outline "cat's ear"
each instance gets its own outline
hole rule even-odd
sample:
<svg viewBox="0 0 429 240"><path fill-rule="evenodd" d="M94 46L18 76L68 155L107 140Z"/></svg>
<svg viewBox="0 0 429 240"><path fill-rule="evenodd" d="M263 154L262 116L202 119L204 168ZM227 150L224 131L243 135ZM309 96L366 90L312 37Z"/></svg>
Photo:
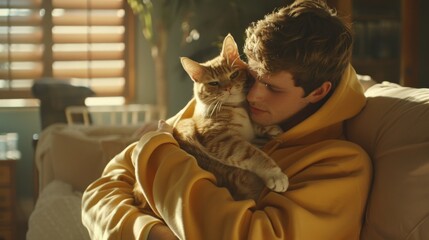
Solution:
<svg viewBox="0 0 429 240"><path fill-rule="evenodd" d="M193 81L200 82L202 77L204 74L204 69L199 63L192 60L186 57L180 57L181 63L184 69Z"/></svg>
<svg viewBox="0 0 429 240"><path fill-rule="evenodd" d="M234 39L231 34L228 34L224 39L222 48L221 55L228 60L229 63L232 63L240 58L237 45Z"/></svg>

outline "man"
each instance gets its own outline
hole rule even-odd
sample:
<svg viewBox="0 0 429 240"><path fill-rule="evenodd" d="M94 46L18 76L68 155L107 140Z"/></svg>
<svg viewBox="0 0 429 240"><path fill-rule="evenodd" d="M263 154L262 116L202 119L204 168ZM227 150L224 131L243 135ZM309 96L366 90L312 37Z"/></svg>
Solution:
<svg viewBox="0 0 429 240"><path fill-rule="evenodd" d="M263 192L258 200L234 201L228 191L216 186L214 176L199 168L194 158L181 150L171 135L160 131L152 131L143 135L139 142L131 145L107 165L102 177L89 186L83 196L83 222L94 239L251 239L359 239L362 220L370 183L371 171L369 158L360 147L344 139L343 122L357 114L365 104L365 98L355 72L350 65L352 39L350 30L323 1L298 1L269 15L248 28L244 51L248 59L249 71L254 81L247 98L249 103L252 120L263 125L280 124L286 132L266 144L262 149L272 157L289 177L290 185L286 192L278 193L267 190ZM143 187L147 203L144 209L137 209L133 204L133 186L136 181ZM179 114L167 121L174 126L178 119L191 117L195 103L191 101Z"/></svg>

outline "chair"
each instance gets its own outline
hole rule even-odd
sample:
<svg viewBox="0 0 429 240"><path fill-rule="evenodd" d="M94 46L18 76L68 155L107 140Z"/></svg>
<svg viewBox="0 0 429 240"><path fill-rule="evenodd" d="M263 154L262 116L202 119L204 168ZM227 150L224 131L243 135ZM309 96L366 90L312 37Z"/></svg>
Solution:
<svg viewBox="0 0 429 240"><path fill-rule="evenodd" d="M160 109L153 105L149 104L130 104L128 105L102 106L70 106L66 107L65 111L67 122L70 125L80 124L87 125L136 125L140 123L156 120L163 118L165 114ZM76 118L80 121L75 121ZM81 118L84 121L80 122Z"/></svg>
<svg viewBox="0 0 429 240"><path fill-rule="evenodd" d="M44 78L36 81L32 87L32 92L35 98L40 99L40 106L41 128L42 130L55 123L66 123L65 109L69 106L84 106L86 98L96 94L89 88L81 86L73 86L68 79L58 79Z"/></svg>

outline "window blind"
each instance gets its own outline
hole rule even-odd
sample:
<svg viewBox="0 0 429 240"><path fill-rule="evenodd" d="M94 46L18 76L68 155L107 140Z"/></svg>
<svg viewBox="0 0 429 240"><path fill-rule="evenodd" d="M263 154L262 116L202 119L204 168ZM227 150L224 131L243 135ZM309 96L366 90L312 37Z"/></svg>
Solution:
<svg viewBox="0 0 429 240"><path fill-rule="evenodd" d="M43 76L43 52L44 48L43 41L43 35L41 11L41 0L8 0L0 2L0 88L1 92L0 96L3 98L25 98L31 96L29 89L32 84L32 79L39 78Z"/></svg>
<svg viewBox="0 0 429 240"><path fill-rule="evenodd" d="M31 85L39 79L47 78L58 79L70 79L72 84L89 87L99 96L123 96L127 98L132 98L130 89L133 85L133 32L133 16L125 0L8 0L0 2L0 50L0 98L31 98Z"/></svg>

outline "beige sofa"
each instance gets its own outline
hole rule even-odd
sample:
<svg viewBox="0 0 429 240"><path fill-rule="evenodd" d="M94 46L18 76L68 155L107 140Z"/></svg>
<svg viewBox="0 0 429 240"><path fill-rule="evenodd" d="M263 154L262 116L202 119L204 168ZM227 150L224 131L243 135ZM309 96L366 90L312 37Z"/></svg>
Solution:
<svg viewBox="0 0 429 240"><path fill-rule="evenodd" d="M417 89L402 87L398 85L386 82L370 87L365 93L368 100L367 105L360 114L348 122L346 128L349 139L362 146L369 154L373 161L374 173L372 190L368 202L365 221L361 239L370 240L400 240L429 239L429 89Z"/></svg>
<svg viewBox="0 0 429 240"><path fill-rule="evenodd" d="M370 155L374 164L373 187L369 198L361 240L370 240L429 239L429 89L419 89L405 88L395 84L384 83L371 86L366 92L368 103L359 115L347 122L346 127L347 137L362 146ZM80 221L80 201L81 193L89 183L99 176L105 164L117 153L128 144L137 138L136 134L137 127L81 127L56 124L48 128L41 134L36 154L36 161L40 176L40 198L30 219L27 239L90 239ZM57 216L59 210L55 210L55 205L70 206L61 212L61 216ZM61 226L67 226L68 232L64 232ZM66 219L67 223L60 223Z"/></svg>

